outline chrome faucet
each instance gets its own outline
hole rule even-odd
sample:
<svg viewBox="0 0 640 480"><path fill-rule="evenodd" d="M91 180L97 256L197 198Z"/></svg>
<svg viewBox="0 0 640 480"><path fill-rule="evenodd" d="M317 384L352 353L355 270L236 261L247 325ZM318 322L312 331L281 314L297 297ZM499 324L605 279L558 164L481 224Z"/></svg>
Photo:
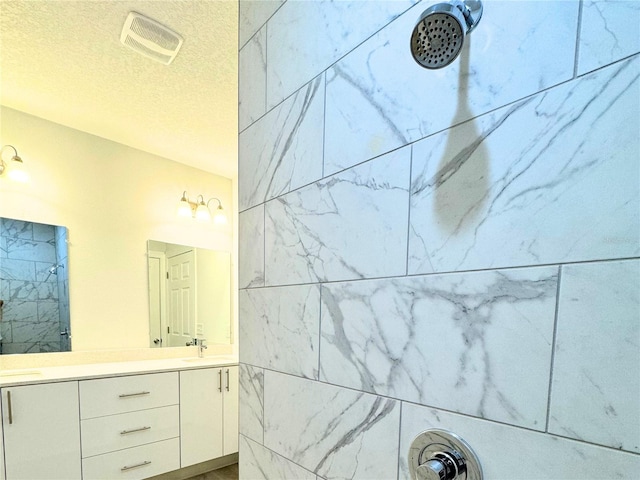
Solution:
<svg viewBox="0 0 640 480"><path fill-rule="evenodd" d="M194 345L198 347L198 357L203 359L204 355L204 349L208 349L206 343L205 345L206 339L200 339L194 338L192 342L192 345Z"/></svg>

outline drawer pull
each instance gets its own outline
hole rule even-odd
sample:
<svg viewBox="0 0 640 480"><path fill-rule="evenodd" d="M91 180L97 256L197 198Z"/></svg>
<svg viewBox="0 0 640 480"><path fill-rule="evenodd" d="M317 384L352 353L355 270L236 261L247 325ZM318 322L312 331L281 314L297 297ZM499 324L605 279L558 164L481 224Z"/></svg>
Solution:
<svg viewBox="0 0 640 480"><path fill-rule="evenodd" d="M228 369L226 369L226 391L230 391L230 370Z"/></svg>
<svg viewBox="0 0 640 480"><path fill-rule="evenodd" d="M8 420L10 425L13 424L13 413L12 408L11 391L7 391L8 414Z"/></svg>
<svg viewBox="0 0 640 480"><path fill-rule="evenodd" d="M130 430L125 430L120 432L120 435L125 435L133 433L141 432L144 431L149 430L152 428L149 426L139 428Z"/></svg>
<svg viewBox="0 0 640 480"><path fill-rule="evenodd" d="M152 463L151 461L144 461L144 462L134 465L129 466L125 466L121 468L122 473L123 472L131 470L137 468L141 467L146 466Z"/></svg>
<svg viewBox="0 0 640 480"><path fill-rule="evenodd" d="M151 394L150 393L149 391L143 391L141 392L129 394L120 394L119 397L120 398L122 399L136 397L147 395Z"/></svg>
<svg viewBox="0 0 640 480"><path fill-rule="evenodd" d="M219 373L219 391L222 392L222 369L220 369L218 373Z"/></svg>

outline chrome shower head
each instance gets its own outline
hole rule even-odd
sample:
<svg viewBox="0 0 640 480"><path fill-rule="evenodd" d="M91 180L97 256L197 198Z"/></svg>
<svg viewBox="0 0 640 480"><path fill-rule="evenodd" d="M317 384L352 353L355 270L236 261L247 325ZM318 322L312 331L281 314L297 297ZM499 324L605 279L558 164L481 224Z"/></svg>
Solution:
<svg viewBox="0 0 640 480"><path fill-rule="evenodd" d="M448 65L456 59L462 48L465 36L472 31L480 20L483 8L481 0L454 0L450 2L436 4L426 9L422 14L411 36L411 50L413 57L422 67L430 69L438 69Z"/></svg>

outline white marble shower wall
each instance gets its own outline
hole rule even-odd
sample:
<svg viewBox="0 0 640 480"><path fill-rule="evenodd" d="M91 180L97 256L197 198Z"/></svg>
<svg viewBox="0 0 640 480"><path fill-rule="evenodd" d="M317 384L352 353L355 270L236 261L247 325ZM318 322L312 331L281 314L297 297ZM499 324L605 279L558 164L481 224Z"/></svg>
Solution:
<svg viewBox="0 0 640 480"><path fill-rule="evenodd" d="M240 254L241 478L408 479L407 452L413 437L432 426L457 432L477 450L487 479L635 479L640 468L640 224L640 1L484 1L484 16L454 64L437 71L422 70L411 58L408 38L421 12L434 2L386 1L240 1Z"/></svg>
<svg viewBox="0 0 640 480"><path fill-rule="evenodd" d="M4 301L0 316L1 353L6 354L60 351L60 310L64 307L68 319L68 302L62 308L59 301L61 291L69 282L61 282L56 275L49 275L49 268L58 263L58 240L64 240L66 233L65 229L49 225L2 218L0 222L0 298Z"/></svg>

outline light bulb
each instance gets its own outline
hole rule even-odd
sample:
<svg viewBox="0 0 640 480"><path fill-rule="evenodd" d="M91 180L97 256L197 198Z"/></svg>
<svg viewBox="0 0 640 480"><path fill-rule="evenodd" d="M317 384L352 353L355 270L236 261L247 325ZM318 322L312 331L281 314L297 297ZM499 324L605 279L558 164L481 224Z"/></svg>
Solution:
<svg viewBox="0 0 640 480"><path fill-rule="evenodd" d="M178 204L177 210L177 214L179 217L188 218L192 216L192 210L188 200L184 194Z"/></svg>
<svg viewBox="0 0 640 480"><path fill-rule="evenodd" d="M213 221L215 225L226 225L228 221L227 217L221 205L216 209Z"/></svg>
<svg viewBox="0 0 640 480"><path fill-rule="evenodd" d="M207 222L211 220L211 216L210 212L208 208L204 203L205 202L201 202L196 209L195 216L196 220L202 222Z"/></svg>

